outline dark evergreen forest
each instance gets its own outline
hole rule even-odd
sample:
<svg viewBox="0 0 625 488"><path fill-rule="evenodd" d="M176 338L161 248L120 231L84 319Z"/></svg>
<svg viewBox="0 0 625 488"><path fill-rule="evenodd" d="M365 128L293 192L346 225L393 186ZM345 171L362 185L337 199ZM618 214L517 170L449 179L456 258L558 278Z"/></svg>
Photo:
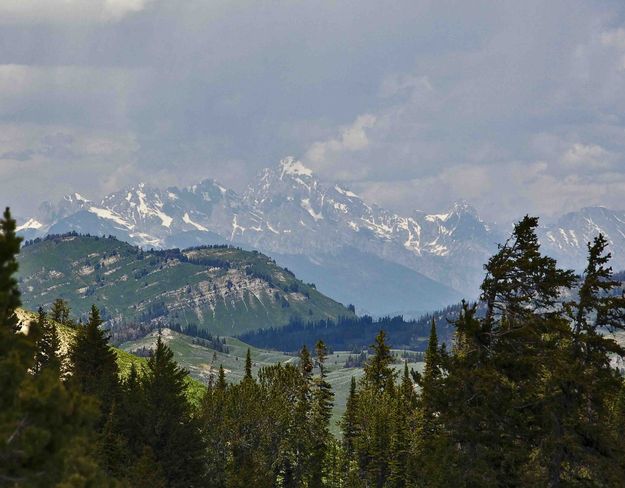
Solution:
<svg viewBox="0 0 625 488"><path fill-rule="evenodd" d="M326 345L334 350L360 351L370 347L373 338L380 330L384 330L388 340L395 348L422 351L426 348L432 319L436 319L438 336L444 341L451 340L455 329L450 321L458 317L462 309L462 305L458 304L432 314L413 320L405 320L403 316L385 317L375 319L366 315L358 317L342 317L337 321L326 320L313 322L295 316L287 326L251 331L238 337L243 341L257 347L292 352L299 350L304 344L311 349L318 340L323 340Z"/></svg>

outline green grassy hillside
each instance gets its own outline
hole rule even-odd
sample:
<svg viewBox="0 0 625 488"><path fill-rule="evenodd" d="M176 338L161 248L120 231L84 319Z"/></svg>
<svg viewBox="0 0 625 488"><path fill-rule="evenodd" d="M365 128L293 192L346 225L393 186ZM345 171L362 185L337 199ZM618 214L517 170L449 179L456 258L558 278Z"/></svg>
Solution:
<svg viewBox="0 0 625 488"><path fill-rule="evenodd" d="M30 309L49 305L58 297L67 300L76 315L86 314L92 304L97 304L111 324L142 323L154 326L204 329L214 334L234 336L246 331L287 324L293 315L312 320L331 319L352 314L347 308L318 292L315 288L300 281L289 271L276 265L274 261L260 253L224 247L163 251L144 251L112 238L67 235L47 239L27 245L21 251L19 280L25 306Z"/></svg>

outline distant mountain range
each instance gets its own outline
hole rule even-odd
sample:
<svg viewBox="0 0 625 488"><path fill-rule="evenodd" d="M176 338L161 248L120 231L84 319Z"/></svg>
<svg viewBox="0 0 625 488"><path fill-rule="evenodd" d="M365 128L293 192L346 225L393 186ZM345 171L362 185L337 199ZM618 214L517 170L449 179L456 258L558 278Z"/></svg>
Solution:
<svg viewBox="0 0 625 488"><path fill-rule="evenodd" d="M441 308L464 297L475 298L483 275L483 265L511 229L485 222L467 202L459 202L438 215L416 211L406 217L369 203L342 186L321 181L299 161L287 157L275 167L262 170L255 183L241 195L209 179L187 188L151 188L142 184L113 193L95 203L75 192L56 204L44 203L38 214L20 224L19 231L28 239L51 233L57 234L73 231L95 235L110 235L145 248L183 248L195 245L232 243L267 253L294 271L305 281L314 281L320 290L345 303L354 303L359 310L379 315L394 312L402 312L414 315ZM610 241L616 270L625 268L625 212L594 207L567 214L539 230L544 251L558 259L563 266L581 269L584 263L587 242L602 231Z"/></svg>

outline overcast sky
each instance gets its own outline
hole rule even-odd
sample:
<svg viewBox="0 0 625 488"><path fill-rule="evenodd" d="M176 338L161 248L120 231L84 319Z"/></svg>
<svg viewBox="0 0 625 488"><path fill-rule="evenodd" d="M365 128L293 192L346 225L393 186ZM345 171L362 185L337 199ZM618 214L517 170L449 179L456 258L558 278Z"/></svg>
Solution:
<svg viewBox="0 0 625 488"><path fill-rule="evenodd" d="M0 192L3 201L25 217L43 200L54 200L74 190L93 198L140 181L162 186L188 184L209 176L242 191L259 170L290 154L302 160L326 180L339 180L368 199L398 211L439 210L458 199L467 199L488 219L504 222L528 212L546 216L595 204L625 209L625 1L523 0L519 1L369 0L281 1L277 0L0 0Z"/></svg>

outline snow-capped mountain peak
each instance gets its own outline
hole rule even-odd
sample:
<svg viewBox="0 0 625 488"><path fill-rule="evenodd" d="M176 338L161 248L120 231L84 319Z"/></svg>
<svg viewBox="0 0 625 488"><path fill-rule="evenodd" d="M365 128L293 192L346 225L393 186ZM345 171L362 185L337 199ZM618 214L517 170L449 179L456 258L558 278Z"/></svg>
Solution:
<svg viewBox="0 0 625 488"><path fill-rule="evenodd" d="M33 218L31 218L16 228L16 232L25 231L23 230L31 229L38 230L42 228L43 224Z"/></svg>

